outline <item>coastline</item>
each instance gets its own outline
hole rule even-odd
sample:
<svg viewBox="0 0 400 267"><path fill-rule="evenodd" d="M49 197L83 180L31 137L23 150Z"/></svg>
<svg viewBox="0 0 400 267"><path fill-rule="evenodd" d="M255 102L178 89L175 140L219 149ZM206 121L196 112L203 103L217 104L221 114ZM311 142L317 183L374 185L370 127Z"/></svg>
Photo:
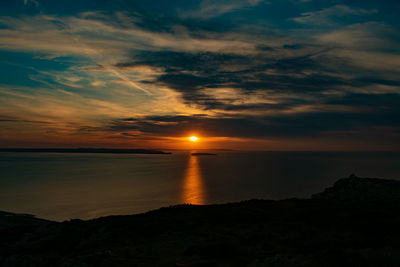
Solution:
<svg viewBox="0 0 400 267"><path fill-rule="evenodd" d="M124 154L173 154L170 152L165 152L160 150L142 149L118 149L98 148L0 148L0 152L13 152L46 153L101 153Z"/></svg>

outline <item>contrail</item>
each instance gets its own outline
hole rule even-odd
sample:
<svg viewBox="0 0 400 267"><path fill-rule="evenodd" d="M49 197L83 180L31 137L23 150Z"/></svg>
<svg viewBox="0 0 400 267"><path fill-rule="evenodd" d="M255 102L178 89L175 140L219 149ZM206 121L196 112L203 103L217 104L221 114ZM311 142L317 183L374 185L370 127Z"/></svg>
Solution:
<svg viewBox="0 0 400 267"><path fill-rule="evenodd" d="M89 47L77 37L72 35L73 40L84 48L85 53L88 55L95 64L101 66L107 71L114 74L114 75L128 83L130 86L134 88L144 92L149 95L153 94L148 90L140 86L136 83L127 77L123 74L119 72L113 67L107 64L102 64L97 62L92 55L95 54L100 56L101 58L102 54L90 47Z"/></svg>
<svg viewBox="0 0 400 267"><path fill-rule="evenodd" d="M66 31L69 35L71 39L79 45L82 46L84 53L92 60L94 64L102 67L107 71L113 74L119 78L126 82L132 87L145 93L148 95L152 95L152 93L148 90L142 87L133 81L123 74L119 72L113 67L107 64L102 64L98 63L93 55L94 54L99 56L97 57L103 57L103 55L96 50L88 46L83 42L81 41L79 37L74 35L73 33L68 30L68 27L64 22L60 21L65 27ZM23 1L27 1L29 0L25 0Z"/></svg>

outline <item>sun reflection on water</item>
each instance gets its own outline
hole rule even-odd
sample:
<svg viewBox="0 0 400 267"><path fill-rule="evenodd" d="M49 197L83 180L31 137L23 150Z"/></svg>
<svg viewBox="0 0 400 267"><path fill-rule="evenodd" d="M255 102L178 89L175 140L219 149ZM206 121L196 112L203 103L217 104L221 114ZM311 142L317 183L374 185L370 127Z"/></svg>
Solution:
<svg viewBox="0 0 400 267"><path fill-rule="evenodd" d="M198 156L189 156L188 164L183 181L182 202L188 204L196 204L198 205L205 204L203 181L200 168Z"/></svg>

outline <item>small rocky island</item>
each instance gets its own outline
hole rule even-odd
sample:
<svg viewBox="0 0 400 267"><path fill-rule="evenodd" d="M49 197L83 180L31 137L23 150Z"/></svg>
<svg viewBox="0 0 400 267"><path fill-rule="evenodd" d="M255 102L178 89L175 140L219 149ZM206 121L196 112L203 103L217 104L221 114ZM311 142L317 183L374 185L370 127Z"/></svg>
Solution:
<svg viewBox="0 0 400 267"><path fill-rule="evenodd" d="M267 200L251 200L238 203L199 206L181 205L160 209L143 214L124 216L111 216L87 221L73 220L60 223L35 218L31 216L0 212L0 266L198 266L301 267L338 266L342 267L367 266L400 266L400 181L366 178L353 176L339 180L331 187L309 199L290 199L277 201Z"/></svg>

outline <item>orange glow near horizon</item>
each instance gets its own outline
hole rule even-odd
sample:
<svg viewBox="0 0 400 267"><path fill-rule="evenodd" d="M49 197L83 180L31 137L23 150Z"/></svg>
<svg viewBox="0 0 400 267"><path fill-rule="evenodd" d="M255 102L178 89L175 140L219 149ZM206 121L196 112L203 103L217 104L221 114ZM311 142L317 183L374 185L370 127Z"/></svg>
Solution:
<svg viewBox="0 0 400 267"><path fill-rule="evenodd" d="M185 150L208 149L224 149L257 151L261 150L282 151L306 151L310 150L329 151L341 151L345 150L358 151L398 151L392 146L382 146L382 144L372 142L367 145L361 140L329 140L322 138L305 138L293 140L287 139L263 139L239 137L222 137L214 136L210 133L201 133L200 137L193 132L186 133L179 136L144 136L137 139L133 137L122 135L118 133L111 133L103 132L89 136L83 135L61 134L37 132L29 127L25 127L25 129L19 129L13 133L12 128L7 128L0 130L0 147L9 148L77 148L81 147L90 148L124 148L131 149L140 148L160 150ZM189 139L192 135L198 137L198 140L194 142Z"/></svg>

